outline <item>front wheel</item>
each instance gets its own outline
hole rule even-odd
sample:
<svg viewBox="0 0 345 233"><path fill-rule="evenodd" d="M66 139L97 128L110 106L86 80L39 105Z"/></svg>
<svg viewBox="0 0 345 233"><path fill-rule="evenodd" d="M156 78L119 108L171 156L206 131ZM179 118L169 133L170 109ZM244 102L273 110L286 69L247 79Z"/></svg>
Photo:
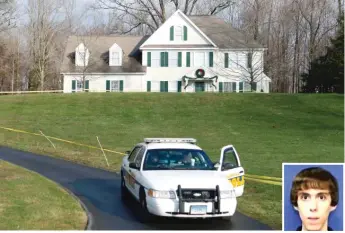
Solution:
<svg viewBox="0 0 345 233"><path fill-rule="evenodd" d="M142 191L140 197L140 208L141 206L139 213L140 222L145 223L151 222L152 221L154 216L149 212L147 207L146 196L144 192L145 191Z"/></svg>
<svg viewBox="0 0 345 233"><path fill-rule="evenodd" d="M126 187L124 178L122 174L121 175L121 197L123 200L127 200L128 196L127 187Z"/></svg>

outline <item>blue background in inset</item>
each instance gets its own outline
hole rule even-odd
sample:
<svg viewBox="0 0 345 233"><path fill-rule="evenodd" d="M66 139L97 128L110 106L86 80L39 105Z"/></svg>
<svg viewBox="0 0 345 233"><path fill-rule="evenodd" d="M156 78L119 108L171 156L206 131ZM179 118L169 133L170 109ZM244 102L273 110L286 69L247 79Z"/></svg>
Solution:
<svg viewBox="0 0 345 233"><path fill-rule="evenodd" d="M284 164L284 210L284 231L295 231L298 226L301 226L301 221L299 216L298 211L295 210L290 202L290 192L292 185L293 178L298 174L302 169L310 167L319 167L323 168L327 170L337 179L339 188L339 201L336 210L330 213L328 225L333 228L334 231L343 231L343 195L344 197L343 188L343 165L320 165L316 164L302 165L294 165Z"/></svg>

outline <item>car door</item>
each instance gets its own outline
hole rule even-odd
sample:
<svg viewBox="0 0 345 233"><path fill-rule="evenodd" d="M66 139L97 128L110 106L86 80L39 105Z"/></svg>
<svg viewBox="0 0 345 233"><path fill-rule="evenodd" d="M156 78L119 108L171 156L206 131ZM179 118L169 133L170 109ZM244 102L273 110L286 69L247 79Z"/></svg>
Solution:
<svg viewBox="0 0 345 233"><path fill-rule="evenodd" d="M245 175L244 169L241 165L241 162L238 154L236 150L233 145L228 145L223 147L222 147L221 151L220 162L220 166L218 167L218 171L224 174L229 181L233 186L235 189L236 197L242 196L243 195L244 187L244 173Z"/></svg>
<svg viewBox="0 0 345 233"><path fill-rule="evenodd" d="M137 154L135 160L134 158L134 162L138 168L139 169L131 168L130 167L132 176L135 180L133 191L135 196L139 201L140 195L139 197L140 186L142 185L142 181L141 166L143 157L146 150L146 149L143 145Z"/></svg>
<svg viewBox="0 0 345 233"><path fill-rule="evenodd" d="M141 148L141 146L135 146L131 152L128 157L123 163L124 168L125 172L124 174L125 184L129 191L134 195L135 195L135 177L133 174L133 168L130 168L129 165L130 163L134 162L137 155Z"/></svg>

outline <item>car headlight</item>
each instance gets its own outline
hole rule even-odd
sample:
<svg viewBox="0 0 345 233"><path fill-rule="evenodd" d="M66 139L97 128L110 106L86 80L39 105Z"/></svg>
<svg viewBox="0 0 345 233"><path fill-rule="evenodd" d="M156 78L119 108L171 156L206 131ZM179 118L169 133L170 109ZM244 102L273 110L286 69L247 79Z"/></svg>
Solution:
<svg viewBox="0 0 345 233"><path fill-rule="evenodd" d="M227 198L232 198L236 197L235 190L222 190L224 191L220 191L220 198L224 199Z"/></svg>
<svg viewBox="0 0 345 233"><path fill-rule="evenodd" d="M175 191L161 191L150 189L148 191L148 196L155 198L173 199L177 198L176 197L175 193L173 192Z"/></svg>

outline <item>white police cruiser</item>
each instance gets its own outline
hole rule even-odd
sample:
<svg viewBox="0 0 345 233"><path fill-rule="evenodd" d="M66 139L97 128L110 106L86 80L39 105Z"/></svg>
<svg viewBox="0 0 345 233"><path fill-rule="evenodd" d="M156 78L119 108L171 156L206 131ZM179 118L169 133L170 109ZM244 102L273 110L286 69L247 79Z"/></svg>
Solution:
<svg viewBox="0 0 345 233"><path fill-rule="evenodd" d="M239 156L233 145L224 146L221 150L219 162L213 163L208 156L200 147L196 145L196 140L192 138L145 138L143 142L137 144L131 151L127 151L128 155L124 156L121 167L121 193L123 198L127 199L128 195L131 195L141 204L140 217L144 222L150 220L152 216L178 217L181 218L210 218L219 217L228 219L235 213L237 205L237 197L242 196L244 189L244 170L240 162Z"/></svg>

